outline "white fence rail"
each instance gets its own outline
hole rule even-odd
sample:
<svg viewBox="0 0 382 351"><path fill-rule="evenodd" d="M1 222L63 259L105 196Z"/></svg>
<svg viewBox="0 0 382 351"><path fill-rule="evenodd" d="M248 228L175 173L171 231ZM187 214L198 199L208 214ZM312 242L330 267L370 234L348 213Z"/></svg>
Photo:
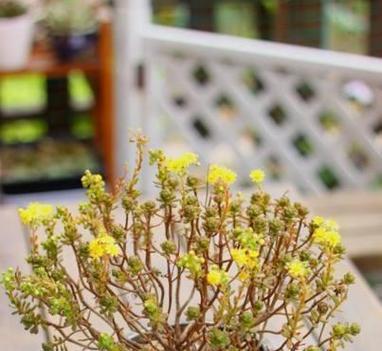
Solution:
<svg viewBox="0 0 382 351"><path fill-rule="evenodd" d="M145 54L146 64L150 67L148 92L151 114L149 124L153 123L158 132L158 120L164 115L177 125L177 131L185 136L193 149L201 152L207 162L220 157L219 150L224 150L227 163L235 162L244 175L255 166L265 167L274 178L286 178L308 191L319 192L332 188L350 186L354 187L365 186L377 181L382 172L382 147L377 138L382 128L380 90L382 78L382 63L379 59L238 38L228 36L155 26L151 26L144 32Z"/></svg>
<svg viewBox="0 0 382 351"><path fill-rule="evenodd" d="M367 187L382 180L382 102L381 98L382 60L372 58L281 44L147 24L142 29L140 38L143 42L142 58L146 68L147 83L143 109L145 116L142 126L156 144L162 145L169 141L182 139L188 144L188 148L200 153L206 163L220 161L238 169L244 183L249 170L255 167L265 168L271 179L289 181L305 191L316 193L338 188L351 187Z"/></svg>

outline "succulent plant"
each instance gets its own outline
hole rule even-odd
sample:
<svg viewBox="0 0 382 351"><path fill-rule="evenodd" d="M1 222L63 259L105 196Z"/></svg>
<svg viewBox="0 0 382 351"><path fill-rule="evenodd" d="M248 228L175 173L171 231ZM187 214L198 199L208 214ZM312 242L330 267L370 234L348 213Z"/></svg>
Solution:
<svg viewBox="0 0 382 351"><path fill-rule="evenodd" d="M95 8L88 1L80 0L82 1L72 0L53 0L46 5L46 14L44 20L45 25L52 34L57 35L80 34L87 33L95 30L98 22L96 16Z"/></svg>
<svg viewBox="0 0 382 351"><path fill-rule="evenodd" d="M156 167L157 194L153 199L142 198L138 188L146 138L138 134L133 139L137 145L136 164L127 178L121 180L112 192L107 192L102 176L86 172L81 181L87 190L87 201L79 206L77 214L63 207L54 208L48 204L33 203L20 211L21 220L30 230L31 252L27 259L32 268L31 275L11 268L2 275L2 282L12 306L26 329L33 333L43 329L51 330L53 338L42 346L44 351L66 350L71 343L85 350L127 351L131 350L154 351L210 351L265 350L266 339L276 337L271 351L292 350L298 351L339 350L361 331L357 323L333 323L333 317L347 297L349 286L355 282L350 273L338 277L334 267L343 257L345 251L337 225L333 220L318 217L310 218L307 208L285 196L274 200L263 189L264 174L263 170L253 170L249 176L256 188L247 201L241 193L234 194L232 188L237 176L232 170L218 165L211 165L204 181L195 177L190 170L199 164L197 155L189 152L175 158L169 157L161 150L150 150L149 162ZM68 259L72 259L75 269L68 267ZM314 332L316 341L309 338Z"/></svg>
<svg viewBox="0 0 382 351"><path fill-rule="evenodd" d="M20 16L26 13L27 13L27 8L21 1L15 0L0 0L0 18L11 18Z"/></svg>

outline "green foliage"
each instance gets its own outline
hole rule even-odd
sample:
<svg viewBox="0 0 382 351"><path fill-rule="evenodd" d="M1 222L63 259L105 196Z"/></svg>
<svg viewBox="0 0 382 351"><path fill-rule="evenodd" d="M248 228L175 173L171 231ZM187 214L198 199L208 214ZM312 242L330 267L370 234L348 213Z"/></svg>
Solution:
<svg viewBox="0 0 382 351"><path fill-rule="evenodd" d="M200 308L197 306L189 306L186 311L186 317L188 321L197 320L200 316Z"/></svg>
<svg viewBox="0 0 382 351"><path fill-rule="evenodd" d="M216 165L205 179L209 182L207 195L201 179L197 180L188 169L197 165L197 156L189 152L178 158L169 158L160 150L150 152L150 161L157 169L155 184L158 189L156 199L141 199L138 187L146 139L141 134L132 138L137 146L136 165L111 193L107 192L105 181L99 175L86 171L81 181L87 192L87 200L73 213L67 208L34 203L19 211L22 221L29 229L32 248L27 258L32 273L26 274L11 268L2 274L0 281L14 310L26 330L35 333L41 330L50 330L53 339L42 345L43 351L67 351L73 343L83 349L111 351L141 351L194 350L196 346L201 351L247 351L259 349L270 334L278 334L281 344L274 347L279 350L314 351L325 349L335 351L345 347L360 331L358 324L348 322L332 324L332 319L346 299L354 278L349 272L338 278L334 267L343 258L344 250L336 222L319 217L310 218L306 208L285 196L274 200L262 188L263 173L257 171L251 175L256 189L248 200L241 194L232 194L231 186L236 177L233 171ZM316 345L307 345L301 342L301 335L308 332L320 335ZM127 336L128 328L138 335L134 340ZM42 306L47 315L41 313ZM279 327L273 327L275 320Z"/></svg>
<svg viewBox="0 0 382 351"><path fill-rule="evenodd" d="M13 0L2 0L4 1L0 1L0 18L11 18L20 16L26 13L27 12L27 8L21 1Z"/></svg>
<svg viewBox="0 0 382 351"><path fill-rule="evenodd" d="M105 333L103 333L99 335L98 346L101 351L118 351L119 349L113 338L109 335Z"/></svg>
<svg viewBox="0 0 382 351"><path fill-rule="evenodd" d="M45 25L54 35L81 34L96 30L97 23L95 10L90 3L86 1L68 0L52 0L46 7Z"/></svg>
<svg viewBox="0 0 382 351"><path fill-rule="evenodd" d="M46 134L47 130L47 125L41 120L17 120L19 121L14 121L4 124L0 132L0 138L2 143L8 144L27 143L36 141L41 138Z"/></svg>
<svg viewBox="0 0 382 351"><path fill-rule="evenodd" d="M227 333L223 330L221 330L217 328L212 328L209 334L209 341L211 346L213 350L217 350L227 348L230 344L230 339Z"/></svg>

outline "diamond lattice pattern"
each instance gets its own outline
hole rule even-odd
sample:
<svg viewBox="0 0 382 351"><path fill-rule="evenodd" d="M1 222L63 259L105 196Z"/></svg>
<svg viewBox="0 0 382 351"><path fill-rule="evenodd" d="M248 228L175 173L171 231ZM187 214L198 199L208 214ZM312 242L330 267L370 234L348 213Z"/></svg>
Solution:
<svg viewBox="0 0 382 351"><path fill-rule="evenodd" d="M220 162L240 170L241 185L246 185L248 172L255 167L261 167L265 169L270 179L292 182L300 189L314 193L349 187L366 187L382 181L382 108L381 89L377 84L352 77L350 80L332 72L325 75L299 71L297 67L285 67L281 64L242 64L240 60L208 59L209 55L181 55L170 50L157 49L150 52L150 80L148 96L151 108L151 119L160 128L150 128L163 139L176 135L189 144L188 148L200 153L205 163Z"/></svg>

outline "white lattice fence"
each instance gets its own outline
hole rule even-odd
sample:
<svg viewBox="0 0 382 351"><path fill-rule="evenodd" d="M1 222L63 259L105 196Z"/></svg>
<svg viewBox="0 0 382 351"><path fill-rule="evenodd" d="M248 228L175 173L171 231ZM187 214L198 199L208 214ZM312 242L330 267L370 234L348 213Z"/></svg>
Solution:
<svg viewBox="0 0 382 351"><path fill-rule="evenodd" d="M382 127L381 90L382 64L380 60L358 56L256 41L193 31L152 26L144 33L145 55L149 79L147 102L150 108L148 126L151 137L163 142L169 134L182 136L192 149L200 153L206 163L218 161L235 166L244 180L250 169L262 166L273 179L285 179L308 191L319 192L342 187L364 187L378 182L382 174L382 144L380 138Z"/></svg>

